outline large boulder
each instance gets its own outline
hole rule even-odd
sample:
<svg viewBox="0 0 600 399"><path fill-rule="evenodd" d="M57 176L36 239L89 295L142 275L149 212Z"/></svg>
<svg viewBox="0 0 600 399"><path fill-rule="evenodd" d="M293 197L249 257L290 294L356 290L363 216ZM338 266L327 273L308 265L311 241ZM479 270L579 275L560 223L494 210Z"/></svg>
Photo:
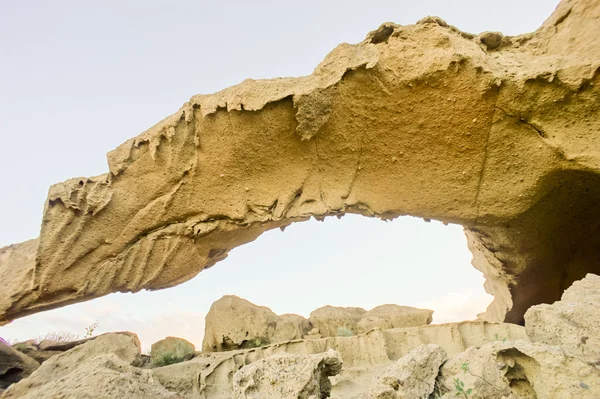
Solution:
<svg viewBox="0 0 600 399"><path fill-rule="evenodd" d="M342 362L337 352L331 350L325 353L309 355L278 354L262 359L242 368L236 372L233 378L233 399L290 399L307 398L323 399L330 396L331 384L329 377L339 374L342 369Z"/></svg>
<svg viewBox="0 0 600 399"><path fill-rule="evenodd" d="M4 389L13 384L27 377L37 369L40 364L35 360L4 343L0 342L0 389Z"/></svg>
<svg viewBox="0 0 600 399"><path fill-rule="evenodd" d="M226 295L212 304L211 308L206 316L205 331L202 348L204 352L216 352L264 346L271 343L283 342L301 338L310 331L312 327L309 321L302 316L291 314L277 315L267 307L256 305L244 299L231 295Z"/></svg>
<svg viewBox="0 0 600 399"><path fill-rule="evenodd" d="M172 397L174 394L165 389L153 376L151 370L142 370L130 365L138 359L140 352L140 344L136 334L105 334L63 353L49 359L27 378L9 387L3 394L2 399L40 399L73 398L89 399L96 398L128 398L137 399L148 398L155 399Z"/></svg>
<svg viewBox="0 0 600 399"><path fill-rule="evenodd" d="M444 349L437 345L433 344L419 346L409 352L409 353L393 364L379 377L371 388L369 397L373 399L385 399L426 398L434 392L436 381L440 367L447 358L447 354Z"/></svg>
<svg viewBox="0 0 600 399"><path fill-rule="evenodd" d="M151 345L151 353L150 353L152 364L155 366L163 366L188 360L194 356L195 352L195 346L185 339L174 337L166 337L165 339L158 341Z"/></svg>
<svg viewBox="0 0 600 399"><path fill-rule="evenodd" d="M500 399L508 397L525 398L564 398L595 399L600 398L600 368L596 365L586 361L580 357L566 351L560 347L518 340L514 342L498 341L481 346L469 348L464 352L451 357L441 368L443 390L459 397L463 390L470 399Z"/></svg>
<svg viewBox="0 0 600 399"><path fill-rule="evenodd" d="M321 336L325 337L348 336L356 335L358 332L358 323L366 312L364 309L356 307L336 307L328 305L312 311L309 320L314 327L317 328Z"/></svg>
<svg viewBox="0 0 600 399"><path fill-rule="evenodd" d="M374 308L364 314L357 325L358 333L363 333L374 328L386 329L412 327L427 325L431 323L433 310L421 309L405 306L401 306L393 304L386 304Z"/></svg>
<svg viewBox="0 0 600 399"><path fill-rule="evenodd" d="M205 330L202 347L203 351L221 351L258 346L270 343L276 329L279 317L267 307L256 305L246 300L233 295L226 295L213 303L206 317Z"/></svg>
<svg viewBox="0 0 600 399"><path fill-rule="evenodd" d="M600 275L588 274L584 279L577 281L563 293L561 300L551 304L538 305L531 308L525 313L525 325L527 333L532 341L539 342L555 346L559 345L580 354L589 360L600 361Z"/></svg>

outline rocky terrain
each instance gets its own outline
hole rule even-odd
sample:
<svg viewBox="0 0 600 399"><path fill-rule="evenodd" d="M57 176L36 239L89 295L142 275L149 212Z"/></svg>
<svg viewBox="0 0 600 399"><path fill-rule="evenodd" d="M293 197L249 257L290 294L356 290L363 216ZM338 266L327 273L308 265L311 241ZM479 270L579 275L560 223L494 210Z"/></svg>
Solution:
<svg viewBox="0 0 600 399"><path fill-rule="evenodd" d="M262 399L333 398L344 399L501 398L600 398L600 316L597 311L600 292L600 276L589 274L586 278L573 284L556 304L533 306L527 313L525 327L506 323L490 323L483 321L430 325L431 311L388 305L374 309L378 315L382 308L388 310L386 319L406 325L376 326L362 334L347 331L372 317L364 309L325 307L314 311L309 319L277 316L269 309L233 296L227 296L215 302L206 318L205 351L197 352L192 344L182 339L171 337L153 344L150 355L141 355L139 341L134 333L110 333L75 342L43 345L27 342L11 346L0 345L0 386L7 389L0 398L135 398ZM282 336L276 333L281 322L285 331L307 334L274 343L265 342ZM247 348L242 349L217 345L225 342ZM242 330L244 341L238 340Z"/></svg>
<svg viewBox="0 0 600 399"><path fill-rule="evenodd" d="M217 93L192 97L179 111L109 153L106 175L74 178L49 188L39 238L0 249L0 324L41 311L120 292L162 289L178 285L225 258L231 249L256 239L265 231L309 219L354 213L386 220L408 215L464 225L474 266L486 276L485 288L495 299L479 320L431 326L431 311L387 304L373 309L322 307L308 317L280 314L230 295L216 302L208 313L202 352L187 341L172 337L153 345L151 355L142 355L135 333L114 333L68 343L26 341L13 346L0 344L0 398L408 398L600 398L600 177L600 2L596 0L564 0L537 31L510 38L498 32L466 33L436 17L427 17L408 27L386 22L356 45L340 44L306 77L246 81Z"/></svg>

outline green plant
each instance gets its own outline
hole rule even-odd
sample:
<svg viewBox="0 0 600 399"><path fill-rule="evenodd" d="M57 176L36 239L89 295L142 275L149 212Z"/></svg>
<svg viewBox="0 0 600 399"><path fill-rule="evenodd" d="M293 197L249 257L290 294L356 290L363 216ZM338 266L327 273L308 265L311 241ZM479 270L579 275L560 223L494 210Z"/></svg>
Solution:
<svg viewBox="0 0 600 399"><path fill-rule="evenodd" d="M87 327L84 329L86 330L85 337L92 337L95 330L98 326L99 324L98 320Z"/></svg>
<svg viewBox="0 0 600 399"><path fill-rule="evenodd" d="M453 380L455 385L455 396L461 396L465 398L466 399L468 399L472 393L472 388L468 388L467 390L464 389L465 385L463 381L458 378L454 378Z"/></svg>
<svg viewBox="0 0 600 399"><path fill-rule="evenodd" d="M471 395L473 391L471 387L465 390L465 384L459 377L453 379L454 384L455 388L455 396L459 396L468 399ZM463 362L460 367L464 374L468 373L471 374L469 370L469 366L467 362Z"/></svg>
<svg viewBox="0 0 600 399"><path fill-rule="evenodd" d="M244 349L248 349L260 347L265 346L270 344L270 340L268 338L264 337L258 337L248 340L244 340L239 346L239 348Z"/></svg>
<svg viewBox="0 0 600 399"><path fill-rule="evenodd" d="M353 331L344 326L337 328L337 336L344 337L354 336L355 335Z"/></svg>
<svg viewBox="0 0 600 399"><path fill-rule="evenodd" d="M185 360L179 353L173 352L169 352L167 353L162 353L152 358L152 365L156 367L160 367L169 365L181 362Z"/></svg>

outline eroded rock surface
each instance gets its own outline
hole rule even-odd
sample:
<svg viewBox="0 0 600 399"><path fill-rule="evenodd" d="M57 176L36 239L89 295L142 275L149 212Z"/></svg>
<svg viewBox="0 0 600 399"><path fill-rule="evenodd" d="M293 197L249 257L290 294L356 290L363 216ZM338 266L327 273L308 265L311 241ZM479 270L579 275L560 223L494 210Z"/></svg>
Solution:
<svg viewBox="0 0 600 399"><path fill-rule="evenodd" d="M223 351L256 347L273 343L299 339L312 328L307 320L301 316L288 314L279 316L266 307L256 305L246 300L233 295L227 295L213 303L206 317L205 330L203 341L203 351L207 352L214 351Z"/></svg>
<svg viewBox="0 0 600 399"><path fill-rule="evenodd" d="M309 77L246 81L215 94L194 96L177 112L108 154L108 174L74 178L49 188L39 240L0 249L0 274L7 293L0 298L0 320L4 322L32 313L108 294L170 287L187 280L226 257L230 249L255 239L264 231L310 218L355 213L387 219L407 214L465 225L475 266L486 275L486 290L496 297L483 318L521 323L529 306L557 301L566 287L590 272L599 274L600 215L597 211L600 199L600 37L597 33L600 4L594 0L563 0L550 18L535 32L510 38L490 31L475 37L430 16L409 27L386 23L357 45L341 44L330 53Z"/></svg>
<svg viewBox="0 0 600 399"><path fill-rule="evenodd" d="M20 398L25 399L85 398L131 398L135 399L150 398L167 398L176 396L164 388L152 375L151 370L141 370L130 365L140 356L140 344L135 334L105 334L61 354L53 357L44 362L32 375L16 384L10 386L2 395L2 399Z"/></svg>
<svg viewBox="0 0 600 399"><path fill-rule="evenodd" d="M0 390L5 389L11 385L27 377L37 369L40 364L32 358L18 351L10 346L0 342Z"/></svg>
<svg viewBox="0 0 600 399"><path fill-rule="evenodd" d="M384 399L427 398L434 393L437 377L441 366L447 358L447 355L443 348L434 344L420 346L412 350L407 354L388 368L377 380L370 390L369 398L374 399Z"/></svg>
<svg viewBox="0 0 600 399"><path fill-rule="evenodd" d="M342 369L342 362L339 355L334 351L330 350L324 353L309 355L277 354L265 359L260 360L242 368L236 372L233 378L233 399L239 399L320 399L329 398L331 391L331 384L329 377L339 374Z"/></svg>
<svg viewBox="0 0 600 399"><path fill-rule="evenodd" d="M461 353L450 358L442 367L442 377L446 391L456 393L456 378L464 384L464 390L472 389L469 398L478 399L502 399L510 396L520 398L574 398L591 399L600 397L600 367L586 361L582 358L565 352L561 347L517 340L516 342L500 341L494 342L478 347L472 347Z"/></svg>
<svg viewBox="0 0 600 399"><path fill-rule="evenodd" d="M600 362L600 276L589 274L585 278L574 283L563 295L561 300L549 305L545 304L531 307L525 315L527 335L534 341L555 346L561 346L581 355L593 362Z"/></svg>
<svg viewBox="0 0 600 399"><path fill-rule="evenodd" d="M375 328L386 329L422 326L432 323L433 310L419 309L411 307L391 304L386 304L374 308L364 314L357 324L358 333L363 333Z"/></svg>
<svg viewBox="0 0 600 399"><path fill-rule="evenodd" d="M358 334L358 323L366 312L364 309L356 307L336 307L328 305L311 312L309 319L312 325L317 329L319 334L323 337L350 336Z"/></svg>

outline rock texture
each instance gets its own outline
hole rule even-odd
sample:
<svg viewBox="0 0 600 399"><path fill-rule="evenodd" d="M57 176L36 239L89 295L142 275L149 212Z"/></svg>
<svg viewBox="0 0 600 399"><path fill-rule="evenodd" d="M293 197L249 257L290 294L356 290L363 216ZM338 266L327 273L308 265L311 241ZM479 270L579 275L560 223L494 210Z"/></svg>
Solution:
<svg viewBox="0 0 600 399"><path fill-rule="evenodd" d="M356 395L367 394L374 378L382 375L393 363L420 346L434 343L438 345L450 355L457 354L472 346L480 346L503 337L509 340L526 339L525 328L510 324L493 324L482 322L466 322L449 324L386 330L374 330L364 334L347 337L331 337L318 339L289 341L252 349L223 352L203 353L189 361L158 368L152 370L157 379L165 388L183 397L192 397L216 399L231 399L232 377L240 368L279 353L285 353L305 355L326 353L329 348L335 350L340 356L343 362L343 370L339 375L332 377L332 398L352 398Z"/></svg>
<svg viewBox="0 0 600 399"><path fill-rule="evenodd" d="M484 319L522 322L525 311L534 304L555 302L570 284L590 272L599 273L600 215L597 211L600 197L600 37L597 33L600 4L597 0L563 0L545 23L533 33L512 37L487 32L475 37L431 16L409 26L385 24L356 45L340 44L306 77L247 81L217 93L192 97L180 110L108 154L108 173L94 177L76 177L49 188L39 240L0 249L0 275L7 293L0 298L0 320L5 322L28 314L108 294L171 287L189 279L226 257L230 249L253 240L266 230L315 217L356 213L386 219L411 215L465 225L475 265L487 277L486 288L495 298Z"/></svg>
<svg viewBox="0 0 600 399"><path fill-rule="evenodd" d="M324 337L349 336L358 334L358 323L366 312L364 309L355 307L336 307L327 305L311 312L309 319L312 325L317 329L319 334Z"/></svg>
<svg viewBox="0 0 600 399"><path fill-rule="evenodd" d="M330 350L322 354L305 355L277 354L269 358L260 360L242 368L236 372L233 378L233 399L239 399L320 399L329 398L331 391L331 384L329 377L339 374L342 368L342 361L336 352Z"/></svg>
<svg viewBox="0 0 600 399"><path fill-rule="evenodd" d="M373 399L384 399L427 398L434 393L436 381L441 366L447 358L447 354L440 346L433 344L419 346L419 347L413 350L389 367L382 376L378 377L377 381L371 388L369 397Z"/></svg>
<svg viewBox="0 0 600 399"><path fill-rule="evenodd" d="M456 377L464 383L464 390L471 389L470 399L500 399L512 396L518 398L571 398L594 399L600 397L600 367L585 361L581 358L567 353L560 347L517 340L513 342L494 342L478 347L473 347L449 359L441 369L444 388L450 392L455 392Z"/></svg>
<svg viewBox="0 0 600 399"><path fill-rule="evenodd" d="M181 338L173 337L168 337L151 345L151 353L150 353L152 364L156 366L162 366L168 364L189 360L195 355L195 346L188 341Z"/></svg>
<svg viewBox="0 0 600 399"><path fill-rule="evenodd" d="M17 382L27 377L39 367L39 363L30 357L5 344L0 341L0 390L4 389Z"/></svg>
<svg viewBox="0 0 600 399"><path fill-rule="evenodd" d="M527 335L534 341L554 346L561 346L581 355L592 362L600 362L600 276L589 274L583 279L576 282L568 289L564 293L561 300L551 305L540 305L530 308L525 315Z"/></svg>
<svg viewBox="0 0 600 399"><path fill-rule="evenodd" d="M376 307L365 313L357 324L358 333L363 333L375 328L385 329L409 327L423 326L431 323L433 311L425 309L419 309L410 307L391 304L387 304Z"/></svg>
<svg viewBox="0 0 600 399"><path fill-rule="evenodd" d="M176 396L164 388L152 375L151 371L138 369L131 366L140 354L140 344L135 334L106 334L76 347L62 354L52 357L41 365L30 377L10 386L2 395L2 399L10 399L14 398L33 399L79 398L84 399L99 398L130 398L134 399L153 398L166 398Z"/></svg>
<svg viewBox="0 0 600 399"><path fill-rule="evenodd" d="M248 348L266 345L272 343L299 339L312 328L307 320L301 316L288 314L279 316L266 307L256 305L244 299L231 295L227 295L213 303L206 317L205 328L205 334L203 340L203 351L207 352L214 351L224 351L243 348Z"/></svg>

